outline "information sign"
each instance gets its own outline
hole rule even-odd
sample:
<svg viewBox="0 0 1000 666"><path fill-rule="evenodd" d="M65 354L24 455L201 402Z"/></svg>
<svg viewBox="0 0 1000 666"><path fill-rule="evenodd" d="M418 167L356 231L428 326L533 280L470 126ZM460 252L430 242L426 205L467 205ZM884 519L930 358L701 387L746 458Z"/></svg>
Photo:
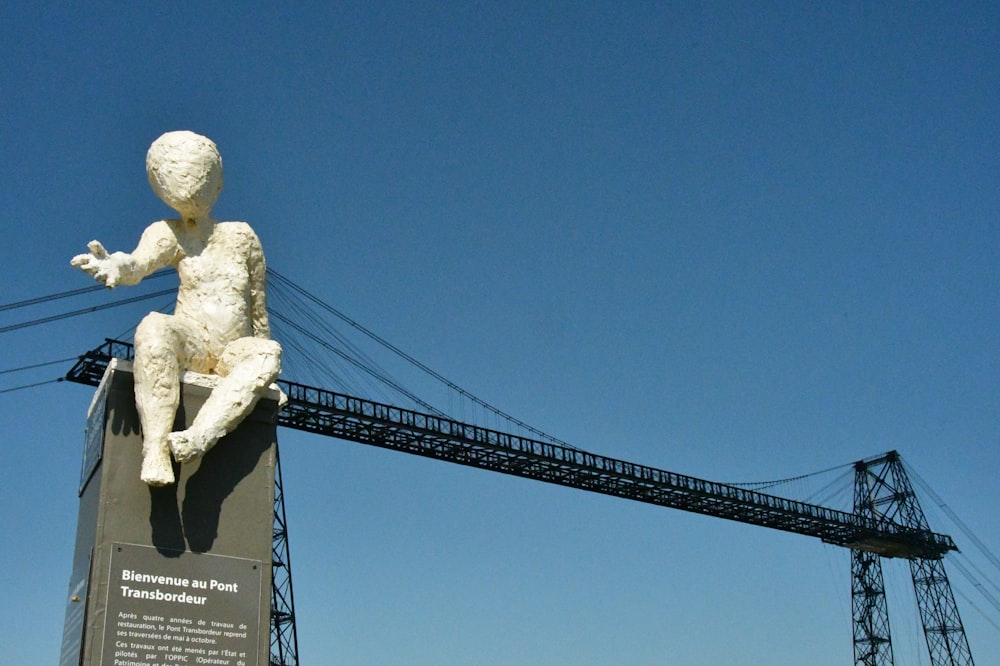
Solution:
<svg viewBox="0 0 1000 666"><path fill-rule="evenodd" d="M259 630L261 623L261 600L262 562L234 557L177 551L165 554L153 547L116 543L112 547L101 664L112 666L162 666L173 665L258 666Z"/></svg>

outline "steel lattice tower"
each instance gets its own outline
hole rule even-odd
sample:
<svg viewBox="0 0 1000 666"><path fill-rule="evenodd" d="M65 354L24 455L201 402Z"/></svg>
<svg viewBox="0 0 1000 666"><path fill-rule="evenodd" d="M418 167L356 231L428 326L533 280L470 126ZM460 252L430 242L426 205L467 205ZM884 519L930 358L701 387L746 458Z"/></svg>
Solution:
<svg viewBox="0 0 1000 666"><path fill-rule="evenodd" d="M856 549L851 551L853 637L855 666L892 666L894 662L881 560L879 554ZM871 498L873 494L870 475L856 466L855 485L855 513L873 519L877 517Z"/></svg>
<svg viewBox="0 0 1000 666"><path fill-rule="evenodd" d="M971 653L951 588L944 568L943 555L936 557L908 557L918 606L932 666L974 666ZM929 526L911 485L898 453L893 451L878 457L855 463L855 512L881 522L892 523L916 530L928 530ZM880 558L877 554L855 550L852 554L852 599L856 666L892 666L892 653Z"/></svg>
<svg viewBox="0 0 1000 666"><path fill-rule="evenodd" d="M271 625L270 648L270 666L298 666L297 640L291 572L280 463L280 450L276 446L275 459L275 478L272 559Z"/></svg>

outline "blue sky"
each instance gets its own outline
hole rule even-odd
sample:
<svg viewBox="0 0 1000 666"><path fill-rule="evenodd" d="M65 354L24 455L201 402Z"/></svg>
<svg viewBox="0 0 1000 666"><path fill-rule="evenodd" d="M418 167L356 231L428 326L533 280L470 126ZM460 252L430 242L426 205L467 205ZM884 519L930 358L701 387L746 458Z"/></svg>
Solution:
<svg viewBox="0 0 1000 666"><path fill-rule="evenodd" d="M214 213L251 222L264 243L269 265L474 394L583 449L713 480L752 481L794 476L896 449L986 544L997 547L1000 386L1000 9L993 3L433 3L302 3L221 3L9 4L0 9L0 191L7 241L0 246L6 304L90 285L67 261L97 237L111 250L130 250L146 224L170 213L145 184L144 154L161 132L188 128L215 139L226 163L226 184ZM852 660L848 553L809 539L284 431L281 440L303 664L846 664ZM10 663L54 663L57 654L75 529L77 477L89 388L49 384L3 394L6 451L0 486L6 520L0 557L5 576L0 639ZM0 371L74 356L133 326L151 304L1 334ZM925 663L904 567L891 567L897 663ZM958 600L978 663L1000 661L999 614L979 599L986 616ZM139 288L0 313L0 326L140 293ZM0 389L56 378L66 365L0 375Z"/></svg>

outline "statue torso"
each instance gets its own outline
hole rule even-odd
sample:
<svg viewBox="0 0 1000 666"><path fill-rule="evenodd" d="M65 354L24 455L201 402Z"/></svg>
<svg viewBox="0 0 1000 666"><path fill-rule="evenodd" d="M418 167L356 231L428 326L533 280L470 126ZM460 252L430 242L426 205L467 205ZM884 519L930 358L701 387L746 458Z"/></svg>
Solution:
<svg viewBox="0 0 1000 666"><path fill-rule="evenodd" d="M260 257L258 240L248 225L241 222L214 223L208 229L188 228L181 221L170 221L177 243L174 263L180 278L175 315L186 319L198 327L212 347L219 345L219 350L232 340L253 335L251 315L251 296L253 264Z"/></svg>

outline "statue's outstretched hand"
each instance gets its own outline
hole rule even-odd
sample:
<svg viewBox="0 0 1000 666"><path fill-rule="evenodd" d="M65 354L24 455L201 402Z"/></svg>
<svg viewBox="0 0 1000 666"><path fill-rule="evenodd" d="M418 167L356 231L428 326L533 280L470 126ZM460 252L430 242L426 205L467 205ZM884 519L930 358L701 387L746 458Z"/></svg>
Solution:
<svg viewBox="0 0 1000 666"><path fill-rule="evenodd" d="M110 255L99 241L93 239L88 245L89 253L77 255L71 259L71 265L81 269L106 286L112 288L118 285L121 279L121 273L118 255L123 253L117 253Z"/></svg>

